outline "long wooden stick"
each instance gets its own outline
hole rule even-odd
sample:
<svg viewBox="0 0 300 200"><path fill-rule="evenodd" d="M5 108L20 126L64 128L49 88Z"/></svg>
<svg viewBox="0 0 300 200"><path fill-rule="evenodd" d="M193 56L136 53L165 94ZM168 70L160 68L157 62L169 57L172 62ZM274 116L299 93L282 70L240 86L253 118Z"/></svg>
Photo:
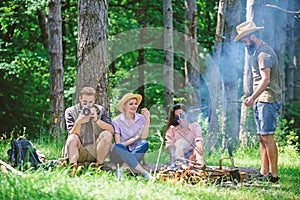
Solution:
<svg viewBox="0 0 300 200"><path fill-rule="evenodd" d="M23 177L26 175L22 172L17 170L10 165L5 162L1 160L0 159L1 168L5 173L9 172L6 170L10 170L13 174L16 174ZM3 165L4 169L2 167Z"/></svg>
<svg viewBox="0 0 300 200"><path fill-rule="evenodd" d="M275 5L267 4L265 5L268 7L274 8L287 13L294 14L300 14L300 10L296 11L287 10Z"/></svg>

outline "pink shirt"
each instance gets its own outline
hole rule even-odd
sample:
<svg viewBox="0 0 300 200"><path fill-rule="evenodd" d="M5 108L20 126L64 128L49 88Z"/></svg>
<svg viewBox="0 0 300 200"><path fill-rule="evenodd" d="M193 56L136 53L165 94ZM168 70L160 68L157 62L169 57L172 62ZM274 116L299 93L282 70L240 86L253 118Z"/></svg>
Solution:
<svg viewBox="0 0 300 200"><path fill-rule="evenodd" d="M186 140L190 145L190 148L188 149L194 149L196 146L196 142L200 141L202 145L204 144L204 140L203 139L201 126L197 123L195 122L193 123L189 123L189 130L185 133L181 132L180 127L180 125L175 126L170 126L166 133L166 137L165 135L166 141L166 148L175 143L177 140L182 139Z"/></svg>

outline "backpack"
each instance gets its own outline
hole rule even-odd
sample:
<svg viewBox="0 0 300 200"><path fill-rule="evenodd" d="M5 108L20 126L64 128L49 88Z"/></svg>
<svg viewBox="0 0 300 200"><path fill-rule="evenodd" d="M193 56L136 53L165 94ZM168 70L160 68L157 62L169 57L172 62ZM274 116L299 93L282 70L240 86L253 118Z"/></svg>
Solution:
<svg viewBox="0 0 300 200"><path fill-rule="evenodd" d="M13 167L21 169L27 169L32 168L37 169L41 163L45 162L44 158L45 158L43 154L37 150L31 142L24 137L20 137L15 140L11 141L11 147L12 148L7 151L9 157L9 161L12 165Z"/></svg>

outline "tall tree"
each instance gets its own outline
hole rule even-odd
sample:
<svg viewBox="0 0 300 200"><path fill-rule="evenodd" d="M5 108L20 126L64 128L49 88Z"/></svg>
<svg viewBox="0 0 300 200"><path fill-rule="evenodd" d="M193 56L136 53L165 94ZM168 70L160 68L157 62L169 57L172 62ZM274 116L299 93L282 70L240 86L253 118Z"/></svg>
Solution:
<svg viewBox="0 0 300 200"><path fill-rule="evenodd" d="M287 32L286 47L288 60L286 70L286 85L287 89L286 98L287 101L296 99L295 98L295 94L294 90L295 86L295 80L294 76L296 67L294 58L295 44L296 40L295 35L295 15L293 14L288 14L287 25ZM288 1L288 8L289 10L293 10L295 6L295 1Z"/></svg>
<svg viewBox="0 0 300 200"><path fill-rule="evenodd" d="M294 55L295 53L293 60L296 67L294 77L294 87L295 85L294 92L294 98L296 101L300 101L300 48L295 48ZM299 38L300 32L300 14L298 14L296 18L295 16L295 36L299 36L297 37L295 37L295 47L300 47L300 36ZM295 10L300 10L300 1L295 1Z"/></svg>
<svg viewBox="0 0 300 200"><path fill-rule="evenodd" d="M109 104L108 75L108 45L107 41L108 37L108 5L106 0L78 0L78 54L77 52L78 59L77 68L78 66L78 71L76 83L76 100L78 97L78 93L83 87L88 86L95 88L97 94L96 99L96 103L103 105L107 109L109 109Z"/></svg>
<svg viewBox="0 0 300 200"><path fill-rule="evenodd" d="M45 14L45 10L43 9L38 9L37 12L39 25L41 30L42 39L43 45L46 49L47 48L49 47L48 42L49 33L47 24L47 19Z"/></svg>
<svg viewBox="0 0 300 200"><path fill-rule="evenodd" d="M272 47L273 47L277 54L281 73L280 72L281 78L282 98L283 104L283 106L286 99L286 96L287 90L285 82L286 78L285 70L286 50L286 42L287 36L286 38L287 22L287 14L284 12L278 12L278 11L274 9L273 8L269 14L273 14L271 16L267 15L264 16L264 19L269 19L274 21L275 22L273 28L272 26L271 28L269 23L265 23L264 25L266 30L270 29L274 30L274 34L270 35L267 35L265 38L269 40L275 41ZM289 1L278 1L278 5L282 8L286 10L287 8L287 2ZM265 31L265 34L268 34L267 31ZM275 19L277 20L272 20Z"/></svg>
<svg viewBox="0 0 300 200"><path fill-rule="evenodd" d="M185 66L186 82L188 86L192 86L195 96L191 95L190 96L188 100L191 105L199 107L201 106L201 102L200 79L200 70L198 53L197 36L197 29L198 25L197 18L197 1L195 0L186 0L184 1L185 5L185 21L186 19L185 28Z"/></svg>
<svg viewBox="0 0 300 200"><path fill-rule="evenodd" d="M239 124L238 111L239 104L229 102L234 101L238 98L238 79L237 68L240 63L238 58L240 54L240 52L235 43L233 43L234 38L236 35L235 27L240 21L240 16L241 4L239 0L233 0L228 2L226 7L225 22L225 31L224 29L225 37L223 46L222 57L223 61L221 65L222 77L224 86L222 91L223 99L226 103L222 110L223 114L222 126L223 140L223 144L227 144L229 142L234 146L237 144L239 136L239 132L238 128Z"/></svg>
<svg viewBox="0 0 300 200"><path fill-rule="evenodd" d="M210 97L210 114L209 133L207 137L207 139L206 146L209 148L213 147L216 143L218 139L217 137L218 137L217 133L219 132L219 123L218 119L217 110L218 99L220 98L218 94L218 82L216 81L211 81L209 85ZM216 29L215 40L213 56L213 60L216 67L218 69L220 68L223 39L224 30L225 22L225 16L226 12L227 0L220 0L219 2L217 16L217 24ZM223 103L221 106L223 111Z"/></svg>
<svg viewBox="0 0 300 200"><path fill-rule="evenodd" d="M50 35L49 42L50 64L50 133L54 135L59 139L62 139L61 135L64 130L65 125L64 116L64 93L63 76L64 72L63 65L62 37L62 30L61 7L61 0L48 0L49 14L48 13L49 23L49 31Z"/></svg>
<svg viewBox="0 0 300 200"><path fill-rule="evenodd" d="M145 97L145 85L144 87L145 79L145 70L144 66L145 62L145 49L143 48L139 48L141 49L138 49L138 84L139 88L138 86L139 95L140 94L144 97ZM144 44L144 37L146 33L146 23L144 19L146 6L145 7L145 2L141 2L142 5L139 6L139 9L135 9L135 12L137 16L139 16L137 20L139 24L140 24L142 28L139 34L139 40L140 44ZM141 108L145 106L145 98L144 98L143 98L141 103L140 104ZM144 45L140 45L143 47L144 47Z"/></svg>
<svg viewBox="0 0 300 200"><path fill-rule="evenodd" d="M173 104L174 91L173 76L174 72L173 71L174 56L173 37L173 15L172 0L164 0L163 6L164 28L164 68L163 72L164 76L164 89L165 87L164 94L164 106L166 113L168 113L170 108Z"/></svg>
<svg viewBox="0 0 300 200"><path fill-rule="evenodd" d="M240 124L240 128L239 137L243 146L247 145L248 141L248 133L252 133L252 137L254 134L253 130L256 130L253 118L252 112L248 112L248 107L242 103L241 107ZM247 0L246 11L246 20L249 21L254 21L254 23L258 26L263 26L263 9L265 6L265 1L263 0ZM250 57L247 52L247 49L245 49L245 61L244 66L243 87L243 92L246 97L251 95L253 91L252 72Z"/></svg>

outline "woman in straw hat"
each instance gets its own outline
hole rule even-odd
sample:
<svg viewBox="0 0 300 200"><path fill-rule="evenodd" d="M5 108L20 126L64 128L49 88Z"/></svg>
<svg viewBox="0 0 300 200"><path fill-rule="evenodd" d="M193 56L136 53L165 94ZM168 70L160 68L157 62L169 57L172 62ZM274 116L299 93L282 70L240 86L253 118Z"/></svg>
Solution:
<svg viewBox="0 0 300 200"><path fill-rule="evenodd" d="M131 168L140 172L145 178L149 179L151 176L139 163L148 149L149 145L146 140L148 136L149 132L150 120L150 113L147 108L142 108L141 111L142 115L136 112L138 107L142 100L142 96L138 94L126 93L122 98L118 104L118 108L121 113L112 121L115 131L115 144L112 150L111 155L111 161L113 162L122 163L121 168L118 168L115 174L118 178L122 178L123 174L123 170L128 164Z"/></svg>
<svg viewBox="0 0 300 200"><path fill-rule="evenodd" d="M276 127L276 120L281 104L281 91L280 68L277 56L274 50L267 44L261 40L257 32L264 27L257 27L251 20L240 24L236 28L238 34L235 39L235 41L242 40L246 47L248 53L251 57L252 61L253 89L253 93L244 100L244 104L247 106L253 106L253 113L257 128L257 133L260 146L261 166L260 173L253 178L264 181L278 182L279 178L277 174L278 156L278 151L277 146L274 140L274 134Z"/></svg>

